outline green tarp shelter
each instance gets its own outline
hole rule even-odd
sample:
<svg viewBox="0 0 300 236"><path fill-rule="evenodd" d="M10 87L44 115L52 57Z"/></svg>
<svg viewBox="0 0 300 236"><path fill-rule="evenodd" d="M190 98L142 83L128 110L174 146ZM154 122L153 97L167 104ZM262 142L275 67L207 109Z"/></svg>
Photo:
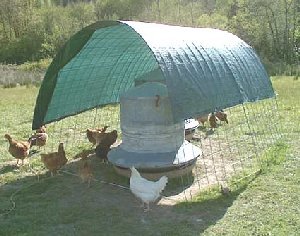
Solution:
<svg viewBox="0 0 300 236"><path fill-rule="evenodd" d="M166 84L172 107L175 122L195 115L199 115L239 104L274 97L274 92L270 80L260 60L252 48L236 36L225 31L207 28L196 28L173 26L159 24L128 21L101 21L93 24L83 29L70 38L54 59L47 71L41 86L36 103L32 128L36 129L42 125L97 107L107 104L119 102L119 95L132 87L147 81L158 81Z"/></svg>

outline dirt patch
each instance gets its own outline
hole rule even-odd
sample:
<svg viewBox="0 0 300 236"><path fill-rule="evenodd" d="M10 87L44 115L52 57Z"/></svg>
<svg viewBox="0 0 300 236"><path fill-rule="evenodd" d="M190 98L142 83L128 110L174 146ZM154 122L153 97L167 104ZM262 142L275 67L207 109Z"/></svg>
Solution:
<svg viewBox="0 0 300 236"><path fill-rule="evenodd" d="M163 197L156 203L159 205L172 206L181 201L186 201L191 199L202 190L217 184L226 184L226 179L237 171L237 167L233 167L236 160L224 157L225 152L224 147L220 147L219 142L212 140L205 139L195 145L201 146L204 155L198 159L192 171L192 174L187 174L179 178L170 180L170 183L163 193ZM140 201L133 196L129 188L129 179L118 175L111 164L104 164L95 155L91 155L90 158L93 168L93 179L91 188L87 188L87 185L81 183L79 177L78 170L80 159L76 159L69 162L67 166L61 173L67 176L68 179L73 179L71 184L82 189L86 189L91 195L97 199L100 195L106 201L111 201L116 204L121 201L126 201L126 205L130 202L134 202L134 205L130 204L132 208L140 206ZM73 200L78 200L79 202L82 197L83 196L76 191L72 196ZM216 149L216 147L220 148L223 150L221 151L211 154L210 149ZM110 198L111 194L113 194L118 197ZM96 190L101 188L101 194Z"/></svg>

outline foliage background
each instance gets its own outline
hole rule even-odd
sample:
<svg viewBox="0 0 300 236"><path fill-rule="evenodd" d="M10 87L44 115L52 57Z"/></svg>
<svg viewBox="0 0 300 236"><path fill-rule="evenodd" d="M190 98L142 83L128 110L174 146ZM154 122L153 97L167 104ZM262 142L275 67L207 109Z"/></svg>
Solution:
<svg viewBox="0 0 300 236"><path fill-rule="evenodd" d="M300 46L300 0L175 0L0 0L0 64L22 64L29 61L37 61L47 58L52 58L62 46L75 32L92 23L99 20L131 20L162 23L196 27L208 27L217 28L228 31L238 36L256 49L263 61L270 74L287 74L292 75L299 74Z"/></svg>

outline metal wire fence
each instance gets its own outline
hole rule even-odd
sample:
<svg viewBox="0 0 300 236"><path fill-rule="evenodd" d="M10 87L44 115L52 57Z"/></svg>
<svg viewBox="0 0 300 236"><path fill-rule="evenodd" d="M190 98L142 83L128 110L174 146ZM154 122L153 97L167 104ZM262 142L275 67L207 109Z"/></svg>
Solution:
<svg viewBox="0 0 300 236"><path fill-rule="evenodd" d="M208 122L198 127L195 132L194 137L190 142L196 146L200 147L203 153L197 160L192 172L181 176L171 182L169 190L166 191L169 199L178 200L187 200L191 198L200 191L216 185L227 186L231 178L246 173L255 173L260 170L263 153L282 139L284 134L281 125L283 119L280 115L278 109L278 104L276 99L268 99L252 103L244 104L230 108L225 110L229 120L228 124L219 120L216 128L212 129ZM47 126L49 133L49 141L48 145L44 147L44 152L56 150L59 142L64 142L69 157L75 159L79 157L78 153L93 153L94 148L88 141L86 135L86 129L90 128L103 127L105 124L109 126L108 130L118 129L118 144L122 138L120 123L119 104L94 109L90 111L52 123ZM110 165L106 168L113 168Z"/></svg>

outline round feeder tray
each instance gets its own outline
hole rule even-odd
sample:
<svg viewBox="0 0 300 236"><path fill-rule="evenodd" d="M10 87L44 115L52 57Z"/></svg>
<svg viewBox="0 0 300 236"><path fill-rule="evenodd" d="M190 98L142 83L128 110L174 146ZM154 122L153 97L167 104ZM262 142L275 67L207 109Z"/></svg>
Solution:
<svg viewBox="0 0 300 236"><path fill-rule="evenodd" d="M173 178L181 176L186 174L190 172L194 166L198 157L202 155L201 149L192 144L187 141L184 141L180 148L176 151L163 153L141 153L129 152L123 149L122 148L122 144L116 148L114 148L110 151L108 155L108 159L113 165L117 173L123 176L130 177L131 173L130 169L133 165L144 177L151 179L157 179L164 175L168 176L169 178Z"/></svg>
<svg viewBox="0 0 300 236"><path fill-rule="evenodd" d="M163 176L167 176L169 178L176 178L190 173L195 165L197 158L193 159L188 162L181 165L175 165L171 167L162 168L144 169L138 169L139 173L145 178L149 179L150 180L156 180ZM116 172L120 175L130 178L131 172L130 168L126 168L114 165L115 166L113 166Z"/></svg>

